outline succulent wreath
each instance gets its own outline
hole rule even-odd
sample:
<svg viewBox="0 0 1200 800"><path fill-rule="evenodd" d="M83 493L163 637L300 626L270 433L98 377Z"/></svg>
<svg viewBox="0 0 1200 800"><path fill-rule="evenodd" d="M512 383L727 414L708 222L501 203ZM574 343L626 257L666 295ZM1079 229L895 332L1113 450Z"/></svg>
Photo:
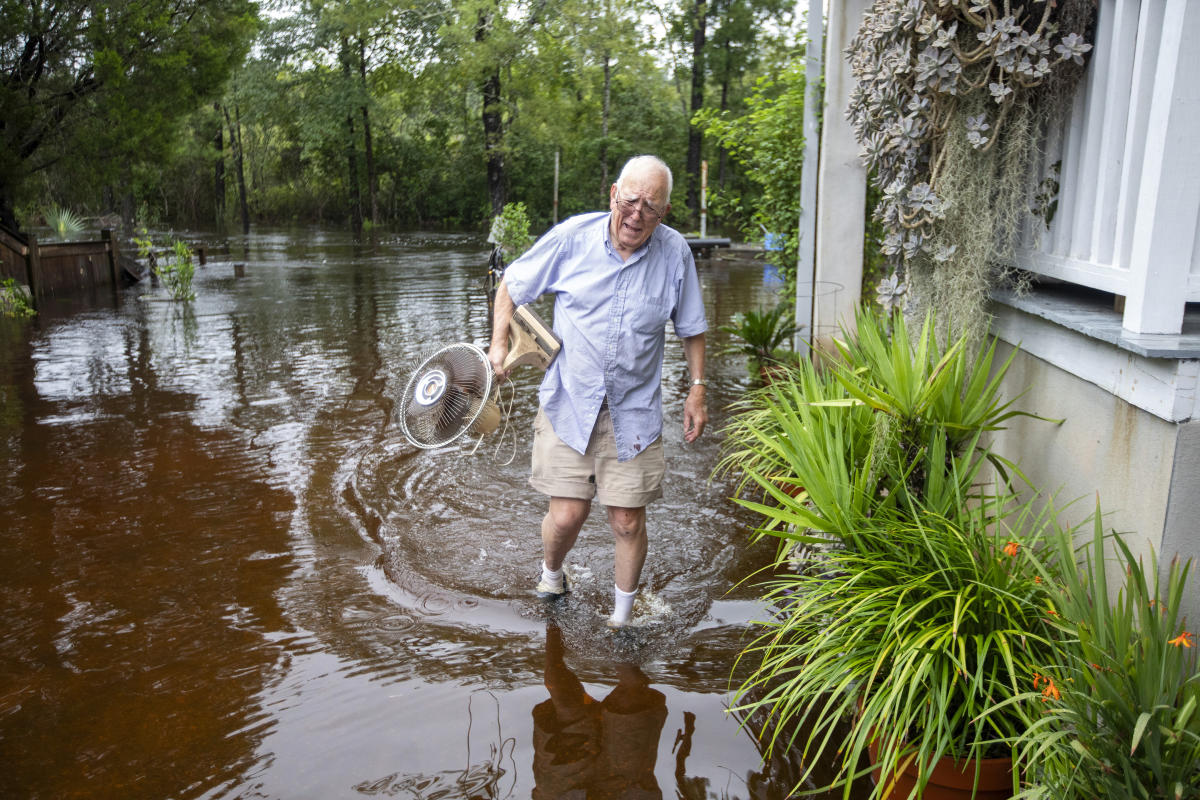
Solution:
<svg viewBox="0 0 1200 800"><path fill-rule="evenodd" d="M949 307L948 326L954 330L977 328L987 290L998 269L1006 272L1005 259L1022 216L1030 211L1030 174L1048 119L1065 108L1092 46L1085 39L1094 23L1096 0L875 0L847 52L855 82L847 112L872 181L882 194L874 212L884 231L881 249L895 271L877 288L879 302L888 308L914 294L918 308ZM1052 199L1041 197L1043 210Z"/></svg>

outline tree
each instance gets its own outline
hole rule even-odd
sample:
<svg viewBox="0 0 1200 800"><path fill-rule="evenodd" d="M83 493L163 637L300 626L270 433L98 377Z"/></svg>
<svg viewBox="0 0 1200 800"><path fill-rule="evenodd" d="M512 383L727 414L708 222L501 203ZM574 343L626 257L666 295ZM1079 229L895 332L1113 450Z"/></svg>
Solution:
<svg viewBox="0 0 1200 800"><path fill-rule="evenodd" d="M737 117L708 108L693 121L720 142L746 170L747 175L759 188L760 194L753 204L754 211L743 229L755 237L762 228L783 238L783 250L768 251L769 259L791 283L794 279L797 258L800 199L800 181L804 144L802 121L805 89L805 64L802 50L794 54L790 64L774 79L764 77L759 79L747 103L748 113Z"/></svg>
<svg viewBox="0 0 1200 800"><path fill-rule="evenodd" d="M145 0L136 4L116 0L31 0L4 3L0 12L0 107L5 111L0 126L0 221L16 227L14 207L30 176L66 160L80 169L100 170L107 178L128 171L129 158L162 150L175 135L184 116L218 95L228 75L246 54L256 26L256 5L250 0Z"/></svg>
<svg viewBox="0 0 1200 800"><path fill-rule="evenodd" d="M782 0L681 0L672 13L664 18L669 36L690 52L690 60L676 54L676 85L683 89L678 73L686 71L688 78L687 108L689 117L693 119L706 107L706 87L714 77L720 82L720 111L731 109L733 84L755 64L764 45L773 43L776 37L786 37L791 23L790 4ZM693 217L699 214L700 171L703 158L703 129L693 123L687 130L686 205Z"/></svg>

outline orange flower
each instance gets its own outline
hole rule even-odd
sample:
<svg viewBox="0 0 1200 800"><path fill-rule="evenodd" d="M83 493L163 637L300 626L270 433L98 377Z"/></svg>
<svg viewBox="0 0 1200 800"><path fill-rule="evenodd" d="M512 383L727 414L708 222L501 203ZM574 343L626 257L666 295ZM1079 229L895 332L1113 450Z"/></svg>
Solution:
<svg viewBox="0 0 1200 800"><path fill-rule="evenodd" d="M1009 541L1003 548L1003 552L1010 557L1015 557L1019 551L1020 545L1017 541Z"/></svg>
<svg viewBox="0 0 1200 800"><path fill-rule="evenodd" d="M1040 576L1035 576L1034 579L1035 584L1040 584L1044 581L1043 580Z"/></svg>
<svg viewBox="0 0 1200 800"><path fill-rule="evenodd" d="M1194 643L1193 641L1194 635L1184 630L1180 635L1168 641L1168 643L1177 647L1192 647Z"/></svg>
<svg viewBox="0 0 1200 800"><path fill-rule="evenodd" d="M1061 699L1061 695L1059 690L1056 686L1051 678L1047 677L1044 680L1046 685L1042 692L1042 698L1043 702L1052 699L1057 701Z"/></svg>

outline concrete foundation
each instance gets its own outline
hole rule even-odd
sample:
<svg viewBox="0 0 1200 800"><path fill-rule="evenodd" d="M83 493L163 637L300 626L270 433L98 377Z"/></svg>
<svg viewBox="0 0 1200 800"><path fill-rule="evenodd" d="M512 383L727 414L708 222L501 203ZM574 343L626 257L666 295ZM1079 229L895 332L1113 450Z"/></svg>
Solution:
<svg viewBox="0 0 1200 800"><path fill-rule="evenodd" d="M1017 417L993 439L998 452L1018 463L1032 483L1061 508L1060 521L1070 525L1082 524L1100 502L1106 529L1123 533L1132 550L1148 561L1151 548L1158 556L1163 574L1172 557L1192 558L1194 571L1185 603L1192 629L1200 622L1200 421L1166 419L1113 392L1112 386L1124 377L1178 372L1186 360L1147 358L1054 322L1030 319L1026 313L1006 306L997 306L995 329L1003 340L1022 335L1021 345L1006 379L1005 392L1009 398L1025 392L1014 407L1063 422L1057 423ZM1135 401L1157 409L1188 407L1187 402L1166 402L1168 388L1179 401L1180 388L1156 380L1152 383L1160 397L1148 398L1142 383ZM1005 358L1012 352L1013 344L1002 341L998 351ZM1110 585L1120 585L1121 575L1110 573ZM1107 373L1113 381L1098 378ZM1090 524L1081 532L1090 534Z"/></svg>

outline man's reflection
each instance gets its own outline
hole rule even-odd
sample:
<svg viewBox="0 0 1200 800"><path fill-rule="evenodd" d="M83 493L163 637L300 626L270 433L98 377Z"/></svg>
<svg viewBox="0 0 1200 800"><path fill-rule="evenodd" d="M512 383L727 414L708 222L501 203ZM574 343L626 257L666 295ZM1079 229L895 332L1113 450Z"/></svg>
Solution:
<svg viewBox="0 0 1200 800"><path fill-rule="evenodd" d="M668 713L664 694L650 687L648 678L634 664L618 664L618 684L600 703L588 695L579 679L565 664L561 630L552 623L547 626L544 681L551 697L534 708L534 800L627 798L631 800L661 800L662 794L654 774L659 738Z"/></svg>

